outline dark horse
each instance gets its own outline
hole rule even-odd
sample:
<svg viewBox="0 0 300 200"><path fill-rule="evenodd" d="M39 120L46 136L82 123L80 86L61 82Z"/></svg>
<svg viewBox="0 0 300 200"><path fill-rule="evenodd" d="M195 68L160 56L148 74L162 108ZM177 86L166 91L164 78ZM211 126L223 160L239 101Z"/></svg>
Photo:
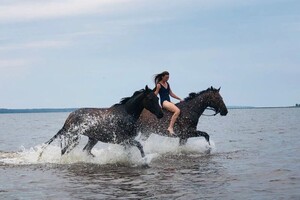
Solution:
<svg viewBox="0 0 300 200"><path fill-rule="evenodd" d="M203 113L206 108L210 107L215 111L215 115L219 113L223 116L227 115L228 111L219 92L221 88L217 89L212 87L198 93L190 93L188 97L184 99L184 101L176 104L181 111L181 112L176 122L174 128L174 132L177 134L172 136L167 131L172 113L163 109L164 116L159 120L156 119L146 110L143 111L138 121L138 129L141 133L141 139L146 140L150 135L152 133L158 134L163 136L174 137L179 137L180 141L180 145L184 145L189 137L198 137L203 136L207 141L210 145L209 139L209 135L205 132L197 130L197 126L199 118Z"/></svg>
<svg viewBox="0 0 300 200"><path fill-rule="evenodd" d="M43 148L44 150L55 138L60 137L61 141L61 153L62 155L71 151L79 143L80 135L86 135L89 139L87 145L82 149L90 155L92 155L91 151L98 141L108 143L121 144L127 146L136 146L140 151L143 158L145 156L142 145L134 139L137 136L136 123L140 115L144 108L148 110L158 118L162 118L163 114L158 102L158 98L151 89L150 90L147 85L146 88L136 92L130 97L124 98L118 103L109 108L85 108L79 109L71 113L66 120L64 125L61 130L48 141ZM43 152L41 152L40 157L41 157Z"/></svg>

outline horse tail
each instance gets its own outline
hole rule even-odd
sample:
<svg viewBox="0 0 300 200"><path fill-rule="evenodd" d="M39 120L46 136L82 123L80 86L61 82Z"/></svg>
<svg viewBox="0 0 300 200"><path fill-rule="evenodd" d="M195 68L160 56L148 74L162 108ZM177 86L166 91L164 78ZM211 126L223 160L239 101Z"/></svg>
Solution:
<svg viewBox="0 0 300 200"><path fill-rule="evenodd" d="M80 136L79 134L69 134L65 135L65 137L61 138L61 155L65 155L63 154L68 153L72 150L79 144Z"/></svg>
<svg viewBox="0 0 300 200"><path fill-rule="evenodd" d="M38 159L40 159L43 153L47 146L51 144L56 138L64 134L65 132L65 131L63 128L59 130L57 134L56 134L50 139L45 143L43 144L41 153L39 155Z"/></svg>
<svg viewBox="0 0 300 200"><path fill-rule="evenodd" d="M48 145L51 144L56 138L64 134L65 132L65 131L63 128L59 130L57 134L56 134L49 140L44 144Z"/></svg>

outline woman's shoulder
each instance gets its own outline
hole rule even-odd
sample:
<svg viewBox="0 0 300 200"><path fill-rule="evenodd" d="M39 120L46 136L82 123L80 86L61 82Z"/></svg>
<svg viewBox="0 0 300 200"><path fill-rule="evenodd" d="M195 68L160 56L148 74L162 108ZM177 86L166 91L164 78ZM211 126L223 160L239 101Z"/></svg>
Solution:
<svg viewBox="0 0 300 200"><path fill-rule="evenodd" d="M166 82L169 89L170 85L169 82Z"/></svg>

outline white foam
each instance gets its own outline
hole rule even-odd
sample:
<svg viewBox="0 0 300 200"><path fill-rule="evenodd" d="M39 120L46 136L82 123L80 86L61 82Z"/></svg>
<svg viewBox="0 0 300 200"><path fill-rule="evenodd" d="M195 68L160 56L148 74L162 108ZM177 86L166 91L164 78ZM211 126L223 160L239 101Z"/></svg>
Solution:
<svg viewBox="0 0 300 200"><path fill-rule="evenodd" d="M173 153L171 152L178 153L204 153L215 149L215 145L213 141L210 141L210 146L204 138L189 138L187 143L184 145L180 146L179 143L179 139L177 138L170 138L152 134L148 139L146 142L140 142L143 144L145 152L148 153L156 153L162 155L160 154Z"/></svg>
<svg viewBox="0 0 300 200"><path fill-rule="evenodd" d="M190 138L185 146L179 146L179 139L164 137L152 134L146 142L141 142L144 147L144 149L146 156L142 160L139 150L135 147L124 150L124 147L120 145L100 143L93 148L92 153L96 156L94 157L89 156L84 152L82 150L82 145L80 145L68 154L63 156L59 155L61 151L59 145L49 145L44 151L42 157L38 158L42 150L42 144L28 149L22 147L20 152L0 152L0 163L17 165L40 164L46 163L67 164L79 163L81 162L88 163L103 164L126 163L137 165L145 164L150 164L153 159L168 153L172 153L176 154L181 153L203 153L215 149L215 145L212 140L210 147L208 144L203 138Z"/></svg>

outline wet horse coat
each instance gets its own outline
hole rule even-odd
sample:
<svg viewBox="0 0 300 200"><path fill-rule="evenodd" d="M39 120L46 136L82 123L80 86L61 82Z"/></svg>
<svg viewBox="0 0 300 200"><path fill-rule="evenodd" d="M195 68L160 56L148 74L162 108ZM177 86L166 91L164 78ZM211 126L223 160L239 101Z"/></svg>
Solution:
<svg viewBox="0 0 300 200"><path fill-rule="evenodd" d="M59 137L61 138L61 146L62 148L61 153L62 155L71 151L79 143L80 135L86 135L89 139L87 144L83 149L92 156L91 151L98 141L110 143L134 146L138 147L141 153L142 157L144 157L143 146L134 138L137 136L136 123L140 115L144 108L148 110L158 118L162 118L163 114L158 102L158 97L146 86L144 90L137 91L130 97L122 99L120 103L116 104L109 108L83 108L72 112L66 120L64 125L60 131L47 142L44 148L48 145L55 139Z"/></svg>

